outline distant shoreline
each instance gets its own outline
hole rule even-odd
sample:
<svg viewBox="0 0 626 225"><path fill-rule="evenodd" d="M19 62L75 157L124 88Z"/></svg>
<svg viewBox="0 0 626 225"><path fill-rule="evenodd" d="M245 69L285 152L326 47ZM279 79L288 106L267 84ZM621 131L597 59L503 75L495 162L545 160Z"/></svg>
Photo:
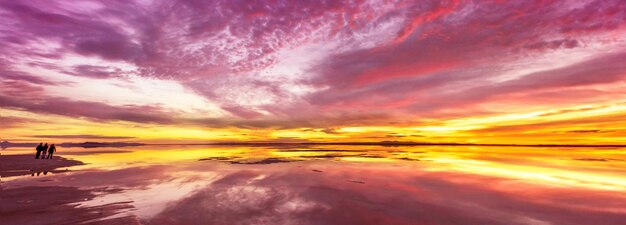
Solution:
<svg viewBox="0 0 626 225"><path fill-rule="evenodd" d="M591 144L587 145L581 144L496 144L459 143L433 143L411 142L218 142L216 143L196 143L178 144L174 143L170 144L144 144L147 145L220 145L243 146L261 146L284 145L351 145L374 146L473 146L518 147L626 147L626 144Z"/></svg>
<svg viewBox="0 0 626 225"><path fill-rule="evenodd" d="M498 147L574 147L578 148L591 147L616 148L626 148L626 144L501 144L457 143L437 143L384 141L382 142L225 142L203 143L168 143L154 144L146 143L124 142L94 142L72 143L64 143L58 144L58 146L65 147L81 147L86 148L109 147L126 147L152 145L154 146L165 145L195 145L218 146L261 146L310 145L349 145L372 146L387 146L391 147L410 146L475 146ZM0 143L0 147L4 148L17 147L32 147L38 145L38 143L14 143L5 141L5 142Z"/></svg>

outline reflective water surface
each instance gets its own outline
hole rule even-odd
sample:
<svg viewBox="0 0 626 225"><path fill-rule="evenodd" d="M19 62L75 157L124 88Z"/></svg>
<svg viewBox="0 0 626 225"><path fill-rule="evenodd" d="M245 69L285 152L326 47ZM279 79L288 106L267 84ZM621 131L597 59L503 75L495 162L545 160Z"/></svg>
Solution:
<svg viewBox="0 0 626 225"><path fill-rule="evenodd" d="M448 146L386 147L374 146L266 146L262 147L216 146L142 146L125 148L61 148L57 155L86 163L45 173L2 177L0 196L0 216L11 224L307 224L580 224L626 224L626 152L619 148L567 148ZM2 150L2 156L33 153L32 149L11 148Z"/></svg>

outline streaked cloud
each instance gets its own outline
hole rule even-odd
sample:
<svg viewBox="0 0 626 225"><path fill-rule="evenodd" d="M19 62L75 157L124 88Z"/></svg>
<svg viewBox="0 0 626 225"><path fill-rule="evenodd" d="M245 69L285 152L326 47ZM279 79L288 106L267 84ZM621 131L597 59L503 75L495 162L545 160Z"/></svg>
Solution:
<svg viewBox="0 0 626 225"><path fill-rule="evenodd" d="M111 136L97 135L79 134L76 134L72 135L34 135L30 137L39 138L45 138L64 139L131 139L135 137L125 136Z"/></svg>
<svg viewBox="0 0 626 225"><path fill-rule="evenodd" d="M302 136L290 138L345 136L334 131L350 127L397 127L397 131L383 129L373 133L362 133L360 137L379 136L394 139L425 139L431 136L406 132L405 128L424 126L422 131L461 119L574 109L580 106L610 104L626 96L626 68L622 62L626 60L626 4L616 0L551 1L547 2L519 1L283 1L271 3L255 1L102 1L94 0L71 4L61 1L0 1L0 39L4 44L0 51L0 106L10 110L80 119L90 123L134 123L139 126L176 127L187 129L244 129L248 132L291 129ZM570 132L553 132L552 136L574 134ZM458 140L468 140L471 134L457 136ZM531 124L524 129L541 129ZM511 122L500 126L520 126ZM13 122L10 129L20 130ZM485 125L477 129L491 129Z"/></svg>

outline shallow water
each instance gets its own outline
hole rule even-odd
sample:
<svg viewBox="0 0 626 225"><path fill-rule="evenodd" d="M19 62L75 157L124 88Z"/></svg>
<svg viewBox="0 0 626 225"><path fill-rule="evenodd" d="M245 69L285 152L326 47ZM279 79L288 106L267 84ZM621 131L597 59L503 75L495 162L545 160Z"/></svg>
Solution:
<svg viewBox="0 0 626 225"><path fill-rule="evenodd" d="M60 148L58 155L87 163L80 166L69 167L67 171L2 178L1 202L11 202L0 208L3 220L23 224L100 223L146 224L626 224L626 152L619 148L567 148L451 146L384 147L376 146L285 146L267 147L199 146L142 146L125 148ZM2 155L32 153L30 149L11 148L2 150Z"/></svg>

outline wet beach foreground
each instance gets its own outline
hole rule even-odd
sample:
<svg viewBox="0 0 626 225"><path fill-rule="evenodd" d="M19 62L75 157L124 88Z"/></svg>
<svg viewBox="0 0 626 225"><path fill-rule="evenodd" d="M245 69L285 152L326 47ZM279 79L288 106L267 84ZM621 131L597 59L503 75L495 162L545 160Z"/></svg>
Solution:
<svg viewBox="0 0 626 225"><path fill-rule="evenodd" d="M385 147L375 146L266 146L262 147L204 146L140 146L125 148L100 148L96 149L66 148L59 152L59 156L45 164L33 158L30 149L5 149L0 157L1 167L0 214L3 224L599 224L626 224L626 154L620 148L565 148L454 146Z"/></svg>

